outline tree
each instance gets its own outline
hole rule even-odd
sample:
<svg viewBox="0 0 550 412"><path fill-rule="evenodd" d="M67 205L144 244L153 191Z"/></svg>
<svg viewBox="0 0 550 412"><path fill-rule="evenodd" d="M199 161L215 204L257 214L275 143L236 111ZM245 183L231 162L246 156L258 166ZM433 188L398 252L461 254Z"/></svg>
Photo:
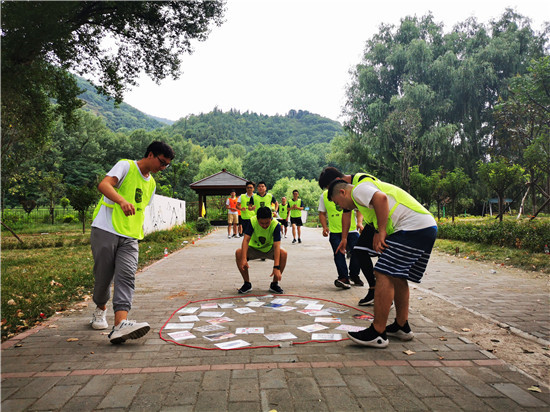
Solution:
<svg viewBox="0 0 550 412"><path fill-rule="evenodd" d="M60 113L69 122L74 110L83 104L77 97L81 92L69 71L98 78L98 91L114 96L116 102L121 102L123 94L129 87L137 84L136 79L142 71L158 82L168 76L178 78L182 54L192 52L192 40L202 41L208 38L210 23L221 25L224 8L224 0L214 1L172 1L154 2L136 1L126 2L104 1L62 1L3 2L1 7L2 35L1 65L2 71L1 94L2 166L7 167L16 150L20 160L42 148L47 142L52 123ZM49 99L54 99L57 104L52 106Z"/></svg>
<svg viewBox="0 0 550 412"><path fill-rule="evenodd" d="M79 218L82 223L83 234L85 230L86 223L87 213L89 209L93 204L97 202L99 196L96 188L84 185L79 187L73 186L68 186L68 191L67 195L69 199L74 210L78 211Z"/></svg>
<svg viewBox="0 0 550 412"><path fill-rule="evenodd" d="M40 178L39 186L42 191L43 195L47 202L49 209L51 220L52 225L55 223L54 218L55 205L56 205L58 199L63 195L65 188L64 184L62 182L63 177L62 174L54 172L47 172L45 173L41 173Z"/></svg>
<svg viewBox="0 0 550 412"><path fill-rule="evenodd" d="M305 206L317 210L320 196L322 192L316 180L299 179L289 178L285 177L285 178L280 179L275 183L270 191L280 203L283 196L287 197L289 201L292 197L292 190L299 190L299 196L303 201Z"/></svg>
<svg viewBox="0 0 550 412"><path fill-rule="evenodd" d="M478 171L480 178L498 195L499 215L500 222L503 222L505 191L511 186L520 182L523 177L524 170L520 165L512 164L504 158L501 158L496 161L487 163L478 162Z"/></svg>
<svg viewBox="0 0 550 412"><path fill-rule="evenodd" d="M465 197L466 191L465 189L467 188L470 182L470 178L466 175L462 168L456 168L451 172L447 173L445 177L440 181L441 188L448 198L451 204L452 222L454 223L455 214L456 210L456 204L458 200Z"/></svg>
<svg viewBox="0 0 550 412"><path fill-rule="evenodd" d="M276 145L267 145L259 144L252 151L247 154L244 161L243 168L244 176L248 179L257 182L262 181L266 182L268 189L272 187L276 181L283 177L294 178L296 174L294 168L301 166L292 164L291 160L287 152L293 148Z"/></svg>

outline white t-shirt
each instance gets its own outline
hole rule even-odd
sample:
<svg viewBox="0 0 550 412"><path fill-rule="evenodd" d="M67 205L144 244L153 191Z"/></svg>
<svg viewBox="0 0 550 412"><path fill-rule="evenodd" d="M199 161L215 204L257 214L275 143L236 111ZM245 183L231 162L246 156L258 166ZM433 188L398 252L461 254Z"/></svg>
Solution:
<svg viewBox="0 0 550 412"><path fill-rule="evenodd" d="M237 200L237 203L241 205L242 207L242 198L243 196L248 198L250 200L253 196L253 195L249 197L246 193L241 195L240 195Z"/></svg>
<svg viewBox="0 0 550 412"><path fill-rule="evenodd" d="M421 214L401 204L396 207L396 208L391 217L395 231L402 230L418 230L438 225L431 214ZM353 197L356 202L363 206L373 209L370 203L374 194L380 190L371 182L363 182L353 189ZM389 206L390 211L396 203L396 200L391 195L387 195Z"/></svg>
<svg viewBox="0 0 550 412"><path fill-rule="evenodd" d="M326 213L327 211L324 199L324 195L322 193L319 200L318 210L319 212ZM349 233L356 232L359 230L350 230ZM356 216L354 213L354 217L356 218ZM327 219L328 221L328 217L327 215Z"/></svg>
<svg viewBox="0 0 550 412"><path fill-rule="evenodd" d="M92 227L98 228L123 237L128 237L117 232L112 225L112 217L113 209L102 204L96 217L92 223ZM124 180L130 169L130 164L125 160L121 160L114 165L112 169L108 172L106 176L115 177L119 180L114 187L119 188ZM142 175L136 161L134 162L142 178L147 181L150 180L151 176L145 177ZM103 196L106 204L114 204L114 202ZM154 191L153 193L147 206L152 204L154 196Z"/></svg>
<svg viewBox="0 0 550 412"><path fill-rule="evenodd" d="M238 211L233 211L230 209L226 209L228 210L228 214L235 215L239 214L238 213ZM230 198L227 198L226 202L226 206L230 206ZM236 200L238 201L240 200L240 196L239 199Z"/></svg>

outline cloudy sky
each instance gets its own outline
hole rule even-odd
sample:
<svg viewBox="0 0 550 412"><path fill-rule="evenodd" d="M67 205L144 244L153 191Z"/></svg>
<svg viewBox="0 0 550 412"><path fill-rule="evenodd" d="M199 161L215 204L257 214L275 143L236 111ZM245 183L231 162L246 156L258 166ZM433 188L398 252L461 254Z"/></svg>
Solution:
<svg viewBox="0 0 550 412"><path fill-rule="evenodd" d="M475 16L479 22L486 23L501 16L507 6L532 20L531 26L537 31L541 30L543 21L550 20L550 2L538 0L464 0L456 1L434 0L383 1L368 0L228 0L224 25L214 28L206 42L195 42L195 53L182 57L182 74L178 80L166 79L159 86L144 76L140 79L140 84L125 96L125 102L148 114L175 120L189 115L210 112L215 106L226 112L232 108L270 115L285 114L291 109L303 109L341 122L341 109L344 102L346 85L350 80L349 69L360 62L366 40L377 33L381 23L398 25L401 18L414 15L421 17L432 11L435 21L443 23L445 32L450 31L454 24Z"/></svg>

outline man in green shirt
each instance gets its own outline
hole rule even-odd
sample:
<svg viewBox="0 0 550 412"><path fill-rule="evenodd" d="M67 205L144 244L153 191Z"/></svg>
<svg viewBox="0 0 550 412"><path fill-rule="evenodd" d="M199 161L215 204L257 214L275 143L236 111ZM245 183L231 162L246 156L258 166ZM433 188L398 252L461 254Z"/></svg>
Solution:
<svg viewBox="0 0 550 412"><path fill-rule="evenodd" d="M301 238L301 226L303 225L302 218L302 211L304 207L303 201L299 198L299 194L298 190L293 190L293 198L289 201L290 213L290 221L292 225L292 229L293 239L292 243L296 243L296 230L298 235L298 243L302 243Z"/></svg>

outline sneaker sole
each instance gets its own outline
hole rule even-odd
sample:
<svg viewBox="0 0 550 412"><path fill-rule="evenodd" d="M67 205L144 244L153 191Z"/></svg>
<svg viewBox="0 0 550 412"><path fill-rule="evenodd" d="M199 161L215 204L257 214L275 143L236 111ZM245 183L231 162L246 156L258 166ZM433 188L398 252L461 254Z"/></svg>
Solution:
<svg viewBox="0 0 550 412"><path fill-rule="evenodd" d="M413 339L414 338L414 334L412 331L408 333L402 332L404 331L399 330L398 332L390 332L386 331L387 336L394 337L399 339L403 341L409 341Z"/></svg>
<svg viewBox="0 0 550 412"><path fill-rule="evenodd" d="M150 326L144 326L140 328L139 328L119 337L111 339L110 342L113 344L119 344L124 342L129 339L137 339L142 337L148 333L150 329Z"/></svg>
<svg viewBox="0 0 550 412"><path fill-rule="evenodd" d="M335 282L334 285L339 288L346 289L350 289L351 287L351 286L342 282Z"/></svg>
<svg viewBox="0 0 550 412"><path fill-rule="evenodd" d="M102 324L91 323L91 327L96 330L103 330L108 328L108 323Z"/></svg>
<svg viewBox="0 0 550 412"><path fill-rule="evenodd" d="M252 290L252 288L249 288L251 289L244 291L240 291L242 290L238 289L238 293L241 294L247 294L251 292Z"/></svg>
<svg viewBox="0 0 550 412"><path fill-rule="evenodd" d="M275 290L271 288L269 288L269 291L274 293L277 294L283 294L284 292L283 290L279 291Z"/></svg>
<svg viewBox="0 0 550 412"><path fill-rule="evenodd" d="M371 347L376 348L386 348L390 342L386 339L385 341L382 337L377 337L377 338L371 341L363 341L356 338L348 334L348 337L354 342L363 346Z"/></svg>
<svg viewBox="0 0 550 412"><path fill-rule="evenodd" d="M371 300L366 302L359 302L358 305L361 306L369 306L374 305L374 299Z"/></svg>

